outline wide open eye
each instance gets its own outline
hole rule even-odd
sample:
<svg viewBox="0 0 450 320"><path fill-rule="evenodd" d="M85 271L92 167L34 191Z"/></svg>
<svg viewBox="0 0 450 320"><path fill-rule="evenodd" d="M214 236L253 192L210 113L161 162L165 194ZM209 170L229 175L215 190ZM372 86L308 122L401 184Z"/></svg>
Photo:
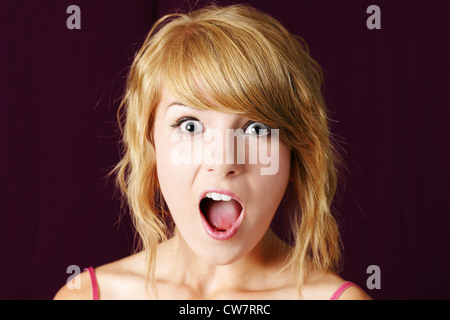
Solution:
<svg viewBox="0 0 450 320"><path fill-rule="evenodd" d="M268 126L264 124L257 122L250 121L244 128L244 133L247 134L251 135L262 136L270 134L271 127Z"/></svg>
<svg viewBox="0 0 450 320"><path fill-rule="evenodd" d="M190 133L195 133L203 131L203 129L202 125L200 121L186 120L188 121L184 121L180 126L180 130Z"/></svg>
<svg viewBox="0 0 450 320"><path fill-rule="evenodd" d="M184 117L179 119L173 124L171 126L175 128L178 128L182 133L191 134L201 133L203 130L203 126L201 122L197 119L193 117Z"/></svg>

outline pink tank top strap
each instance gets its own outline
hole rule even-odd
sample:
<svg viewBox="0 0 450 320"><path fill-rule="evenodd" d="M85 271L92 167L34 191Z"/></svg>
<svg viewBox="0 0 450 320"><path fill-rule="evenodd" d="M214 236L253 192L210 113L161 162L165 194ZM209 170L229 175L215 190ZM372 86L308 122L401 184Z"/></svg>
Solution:
<svg viewBox="0 0 450 320"><path fill-rule="evenodd" d="M89 267L84 269L84 271L88 271L90 276L92 286L93 300L99 300L99 291L98 284L94 268L93 267ZM350 287L352 286L356 286L357 285L351 282L345 282L334 292L330 299L331 300L338 300L342 293Z"/></svg>
<svg viewBox="0 0 450 320"><path fill-rule="evenodd" d="M84 271L88 271L90 276L92 286L93 300L99 300L99 291L98 284L94 268L92 267L87 267L89 268L85 268Z"/></svg>
<svg viewBox="0 0 450 320"><path fill-rule="evenodd" d="M345 290L352 286L356 286L357 285L351 282L345 282L336 290L330 299L331 300L338 300L338 299Z"/></svg>

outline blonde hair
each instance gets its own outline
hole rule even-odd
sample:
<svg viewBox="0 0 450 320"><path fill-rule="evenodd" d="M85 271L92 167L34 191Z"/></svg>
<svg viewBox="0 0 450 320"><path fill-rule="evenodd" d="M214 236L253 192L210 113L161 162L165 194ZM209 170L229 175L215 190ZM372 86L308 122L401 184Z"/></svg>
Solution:
<svg viewBox="0 0 450 320"><path fill-rule="evenodd" d="M140 241L141 247L149 253L149 271L154 280L155 253L157 244L170 236L170 214L159 189L153 140L153 123L162 85L166 85L174 96L183 104L226 112L232 112L279 129L280 137L291 149L291 174L293 178L282 202L283 210L277 213L290 234L292 249L287 265L293 266L297 272L299 289L304 279L307 262L318 271L337 270L340 254L339 230L330 209L337 183L336 165L338 158L331 142L326 109L321 90L322 78L321 68L309 55L307 47L302 39L289 33L277 20L247 5L235 5L227 7L210 6L185 14L178 13L166 15L155 23L136 56L130 70L124 97L118 112L119 121L123 135L123 157L113 171L117 176L117 181L128 203ZM212 105L209 99L217 103Z"/></svg>

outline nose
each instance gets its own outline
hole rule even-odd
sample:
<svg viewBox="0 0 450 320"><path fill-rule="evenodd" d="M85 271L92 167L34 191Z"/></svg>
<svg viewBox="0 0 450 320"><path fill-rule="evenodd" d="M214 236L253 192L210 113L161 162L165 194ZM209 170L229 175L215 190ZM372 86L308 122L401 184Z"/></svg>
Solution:
<svg viewBox="0 0 450 320"><path fill-rule="evenodd" d="M232 177L240 175L244 168L245 162L245 146L240 143L235 144L235 138L230 134L234 131L227 132L215 131L214 137L210 143L206 148L206 153L213 154L212 158L207 156L203 158L211 161L205 161L204 165L209 174L214 174L221 178L226 177ZM244 148L240 148L237 146L244 146Z"/></svg>
<svg viewBox="0 0 450 320"><path fill-rule="evenodd" d="M228 164L224 163L226 164L215 164L211 165L211 163L208 167L208 171L210 174L214 174L221 178L225 178L226 177L230 178L233 177L240 175L242 172L242 165Z"/></svg>

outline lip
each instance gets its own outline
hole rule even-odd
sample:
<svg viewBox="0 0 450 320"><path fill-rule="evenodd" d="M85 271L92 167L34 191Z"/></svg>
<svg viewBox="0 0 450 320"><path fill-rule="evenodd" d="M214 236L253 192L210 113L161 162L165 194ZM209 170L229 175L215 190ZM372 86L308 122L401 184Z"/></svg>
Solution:
<svg viewBox="0 0 450 320"><path fill-rule="evenodd" d="M222 240L220 241L231 239L235 235L239 228L243 220L245 213L245 209L243 204L239 197L232 192L227 190L219 189L209 189L202 192L199 198L199 213L201 217L202 224L207 234L212 238L216 240ZM234 200L238 201L242 208L241 212L238 218L232 226L228 229L224 231L219 231L213 228L206 219L204 215L200 209L200 203L205 196L210 192L214 192L223 194L231 196Z"/></svg>

